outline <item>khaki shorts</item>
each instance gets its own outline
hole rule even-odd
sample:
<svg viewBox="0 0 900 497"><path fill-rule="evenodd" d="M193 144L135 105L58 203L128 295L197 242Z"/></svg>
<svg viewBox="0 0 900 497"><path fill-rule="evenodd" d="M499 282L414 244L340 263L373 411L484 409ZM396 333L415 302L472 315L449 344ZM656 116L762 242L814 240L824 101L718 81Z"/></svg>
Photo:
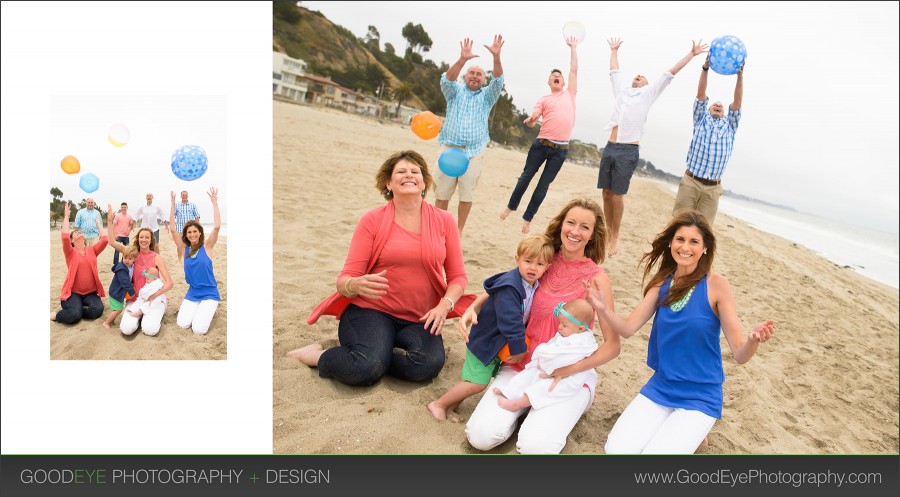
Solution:
<svg viewBox="0 0 900 497"><path fill-rule="evenodd" d="M458 186L459 192L459 202L472 202L475 188L483 169L484 155L484 151L483 153L469 159L469 164L466 171L462 176L456 177L447 176L439 169L437 158L434 162L433 174L436 187L435 191L436 200L449 201ZM442 145L439 150L438 157L448 148L452 148L446 145Z"/></svg>

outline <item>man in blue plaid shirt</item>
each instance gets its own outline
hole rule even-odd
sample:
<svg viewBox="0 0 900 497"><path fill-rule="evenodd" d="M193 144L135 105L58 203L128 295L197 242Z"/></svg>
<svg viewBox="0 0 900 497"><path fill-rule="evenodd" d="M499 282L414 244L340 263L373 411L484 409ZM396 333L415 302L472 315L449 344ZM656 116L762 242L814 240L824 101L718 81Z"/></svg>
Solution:
<svg viewBox="0 0 900 497"><path fill-rule="evenodd" d="M195 203L188 201L188 192L183 190L180 194L181 202L175 204L175 216L176 224L175 228L178 233L182 233L183 228L186 222L190 220L196 220L199 224L200 220L200 216L199 211ZM183 257L183 253L179 252L178 256L179 262ZM173 203L174 201L174 192L173 194Z"/></svg>
<svg viewBox="0 0 900 497"><path fill-rule="evenodd" d="M727 117L722 102L716 102L710 105L707 113L708 98L706 93L709 64L708 58L703 65L693 110L694 130L686 161L686 171L679 185L672 214L684 209L696 209L702 213L712 226L717 212L719 198L723 190L721 179L725 167L732 153L735 135L740 120L743 89L743 65L738 72L734 93L734 99L728 109Z"/></svg>
<svg viewBox="0 0 900 497"><path fill-rule="evenodd" d="M483 45L493 56L493 80L483 89L485 78L484 69L477 65L470 66L463 78L464 84L457 80L467 60L477 57L472 51L473 41L467 38L462 42L460 58L441 77L440 86L447 103L446 117L437 139L441 145L438 158L449 147L462 149L470 161L466 172L458 177L447 176L437 167L434 175L436 200L435 206L446 211L452 194L459 188L458 229L461 235L472 205L474 190L483 168L485 148L489 140L488 118L492 108L500 96L504 82L500 53L503 43L502 36L496 34L492 45Z"/></svg>

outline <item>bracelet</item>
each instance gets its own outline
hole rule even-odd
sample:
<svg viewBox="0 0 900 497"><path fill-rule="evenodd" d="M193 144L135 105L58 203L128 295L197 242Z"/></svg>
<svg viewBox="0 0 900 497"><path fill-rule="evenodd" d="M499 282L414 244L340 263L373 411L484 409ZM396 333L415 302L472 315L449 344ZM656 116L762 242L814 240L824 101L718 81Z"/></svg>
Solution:
<svg viewBox="0 0 900 497"><path fill-rule="evenodd" d="M705 73L706 72L709 70L709 67L702 67L702 69Z"/></svg>
<svg viewBox="0 0 900 497"><path fill-rule="evenodd" d="M450 303L450 307L448 311L449 312L453 311L455 305L454 301L450 298L445 296L446 297L442 297L442 300L445 300L449 302Z"/></svg>
<svg viewBox="0 0 900 497"><path fill-rule="evenodd" d="M352 277L345 280L344 288L346 295L344 296L350 298L357 295L357 293L353 293L349 288L349 283L355 278L353 277Z"/></svg>

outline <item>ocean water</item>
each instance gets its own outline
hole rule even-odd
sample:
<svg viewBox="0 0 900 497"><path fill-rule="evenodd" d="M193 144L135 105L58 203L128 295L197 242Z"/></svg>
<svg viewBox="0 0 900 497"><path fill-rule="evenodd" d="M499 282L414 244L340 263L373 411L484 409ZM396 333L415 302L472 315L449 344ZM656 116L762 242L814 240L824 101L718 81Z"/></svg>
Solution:
<svg viewBox="0 0 900 497"><path fill-rule="evenodd" d="M823 257L842 266L847 266L869 278L895 288L900 287L900 263L898 234L853 225L800 212L723 196L720 200L719 211L742 220L762 231L773 234L807 247Z"/></svg>

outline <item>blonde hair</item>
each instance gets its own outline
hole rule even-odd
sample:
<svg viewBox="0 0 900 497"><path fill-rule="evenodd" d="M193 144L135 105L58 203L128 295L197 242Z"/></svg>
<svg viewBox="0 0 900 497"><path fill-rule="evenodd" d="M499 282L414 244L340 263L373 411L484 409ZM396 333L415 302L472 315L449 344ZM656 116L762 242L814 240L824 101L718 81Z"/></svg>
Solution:
<svg viewBox="0 0 900 497"><path fill-rule="evenodd" d="M127 245L122 252L123 258L134 259L136 258L138 251L137 247L133 245Z"/></svg>
<svg viewBox="0 0 900 497"><path fill-rule="evenodd" d="M539 234L525 237L519 243L517 247L517 256L542 260L547 263L551 262L555 253L552 241L545 235Z"/></svg>
<svg viewBox="0 0 900 497"><path fill-rule="evenodd" d="M604 213L598 203L591 199L582 197L573 199L567 203L558 215L554 217L548 225L545 233L552 241L555 251L559 251L562 246L562 240L561 229L566 217L571 209L578 207L591 211L595 217L594 229L590 239L584 248L585 256L600 265L604 260L606 255L607 233Z"/></svg>

